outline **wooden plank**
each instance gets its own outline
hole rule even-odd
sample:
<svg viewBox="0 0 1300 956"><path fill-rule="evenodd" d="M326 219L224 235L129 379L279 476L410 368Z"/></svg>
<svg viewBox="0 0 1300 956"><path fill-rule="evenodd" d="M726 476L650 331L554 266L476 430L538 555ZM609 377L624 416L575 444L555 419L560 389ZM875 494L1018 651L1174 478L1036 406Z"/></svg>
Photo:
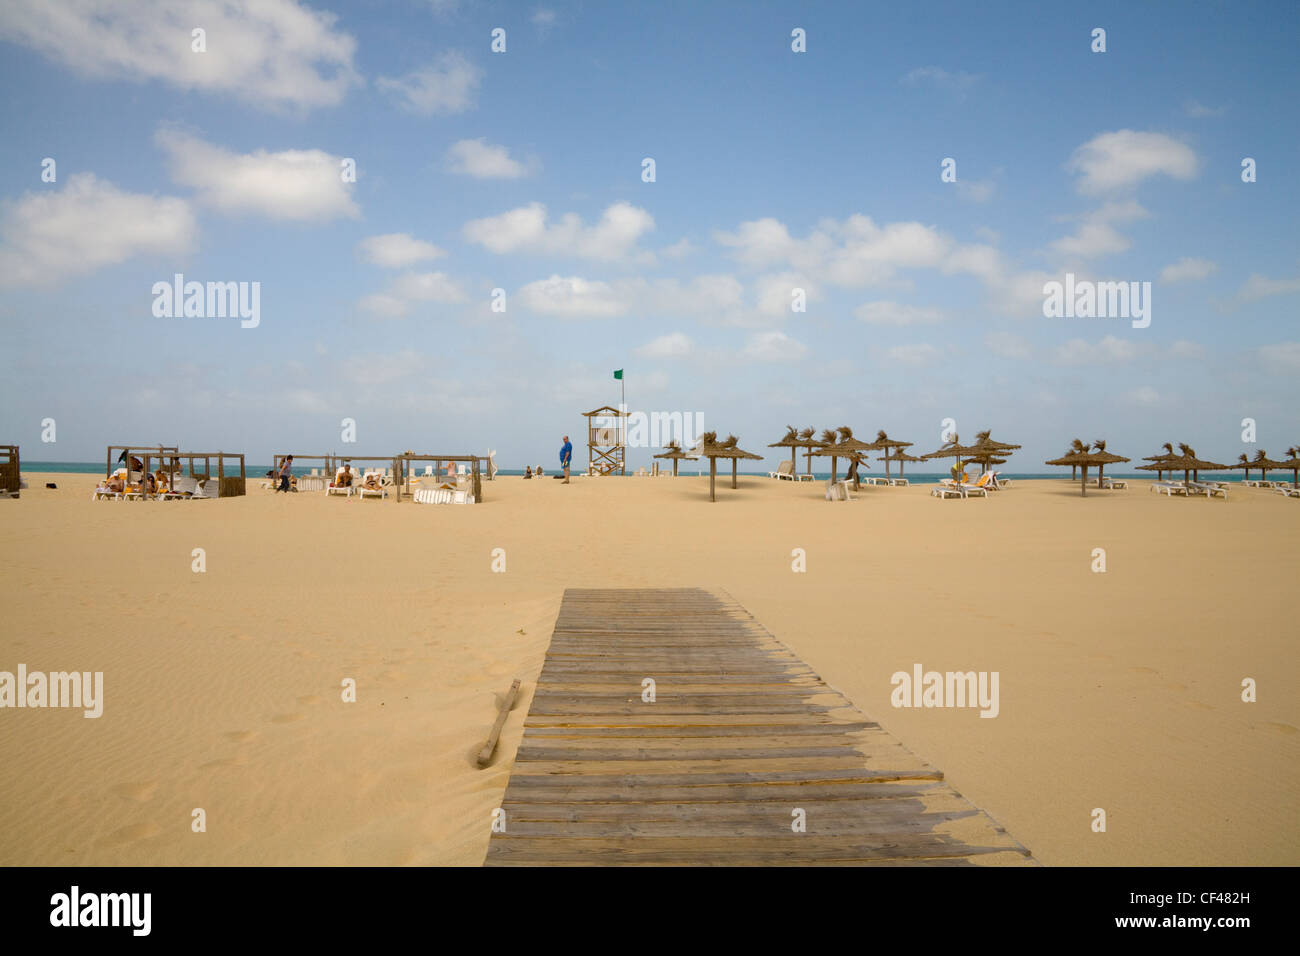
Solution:
<svg viewBox="0 0 1300 956"><path fill-rule="evenodd" d="M509 713L515 702L520 686L520 680L515 678L504 700L487 740L478 755L477 762L480 767L485 767L490 761Z"/></svg>
<svg viewBox="0 0 1300 956"><path fill-rule="evenodd" d="M1029 853L983 812L943 782L943 775L870 720L728 597L696 589L574 589L566 590L501 806L506 829L490 836L487 865L972 865L1024 865ZM655 680L655 700L642 699L644 678Z"/></svg>

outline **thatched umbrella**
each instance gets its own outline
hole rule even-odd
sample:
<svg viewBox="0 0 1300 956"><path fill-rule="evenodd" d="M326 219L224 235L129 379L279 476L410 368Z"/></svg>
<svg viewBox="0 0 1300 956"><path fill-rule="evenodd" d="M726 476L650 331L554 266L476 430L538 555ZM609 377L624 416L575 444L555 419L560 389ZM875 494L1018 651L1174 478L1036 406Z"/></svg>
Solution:
<svg viewBox="0 0 1300 956"><path fill-rule="evenodd" d="M1199 459L1193 449L1185 443L1178 443L1181 455L1155 463L1163 466L1163 470L1175 471L1184 470L1184 484L1188 481L1189 472L1193 481L1198 478L1200 470L1228 470L1231 466Z"/></svg>
<svg viewBox="0 0 1300 956"><path fill-rule="evenodd" d="M811 458L813 453L813 449L820 447L824 444L815 437L815 429L811 427L807 427L799 432L797 438L797 443L794 447L805 448L809 450L805 453L807 463L808 475L812 474ZM796 453L792 452L792 458Z"/></svg>
<svg viewBox="0 0 1300 956"><path fill-rule="evenodd" d="M1160 454L1143 457L1144 461L1152 462L1153 464L1141 466L1137 466L1137 470L1157 471L1157 480L1161 479L1163 470L1171 470L1162 463L1173 460L1178 457L1173 451L1173 447L1171 443L1167 442L1162 445L1166 452Z"/></svg>
<svg viewBox="0 0 1300 956"><path fill-rule="evenodd" d="M885 461L888 470L888 462L892 461L900 463L900 478L904 476L904 462L920 462L922 458L905 453L900 449L891 456L887 455L879 460Z"/></svg>
<svg viewBox="0 0 1300 956"><path fill-rule="evenodd" d="M1261 449L1256 452L1255 458L1250 460L1248 468L1258 468L1261 473L1261 480L1267 480L1266 470L1286 470L1289 466L1287 462L1275 461L1268 459L1265 451ZM1239 462L1245 460L1246 456L1240 456ZM1242 466L1238 464L1229 467L1236 468ZM1292 453L1293 449L1287 452Z"/></svg>
<svg viewBox="0 0 1300 956"><path fill-rule="evenodd" d="M730 436L722 442L717 442L717 432L705 432L699 452L710 460L710 493L711 501L716 501L715 489L716 469L716 461L719 457L732 459L732 489L737 488L737 463L741 458L761 460L762 456L751 453L738 448L738 439L734 436Z"/></svg>
<svg viewBox="0 0 1300 956"><path fill-rule="evenodd" d="M1094 457L1107 459L1099 463L1098 468L1098 483L1100 488L1104 475L1104 468L1106 464L1111 464L1123 462L1130 462L1130 459L1120 456L1114 455L1106 451L1106 440L1102 439L1093 441Z"/></svg>
<svg viewBox="0 0 1300 956"><path fill-rule="evenodd" d="M772 448L789 447L791 451L792 472L797 468L796 454L798 448L804 446L795 427L787 425L787 432L785 436L777 442L769 444L767 447Z"/></svg>
<svg viewBox="0 0 1300 956"><path fill-rule="evenodd" d="M832 461L831 481L834 482L836 477L836 462L838 457L843 457L861 462L865 451L876 450L877 446L857 440L852 433L852 429L847 426L843 426L837 430L840 438L837 442L829 443L811 454L824 457L831 457ZM836 435L836 433L828 430L823 437Z"/></svg>
<svg viewBox="0 0 1300 956"><path fill-rule="evenodd" d="M1070 448L1063 457L1053 460L1047 461L1047 465L1078 467L1081 471L1081 495L1086 497L1087 475L1088 466L1097 465L1103 465L1118 460L1129 461L1106 452L1100 453L1091 452L1087 444L1077 438L1072 441Z"/></svg>
<svg viewBox="0 0 1300 956"><path fill-rule="evenodd" d="M975 446L964 446L960 444L959 436L954 433L951 440L940 449L920 457L925 460L952 457L950 458L960 459L953 469L955 475L959 467L964 470L964 465L960 460L973 457L980 454L982 450Z"/></svg>
<svg viewBox="0 0 1300 956"><path fill-rule="evenodd" d="M970 461L980 463L983 471L987 470L988 465L995 463L992 459L1004 456L1015 450L1021 449L1021 445L1006 443L991 439L991 430L984 430L976 434L976 440L972 446L980 451L970 457Z"/></svg>
<svg viewBox="0 0 1300 956"><path fill-rule="evenodd" d="M667 443L665 452L652 456L657 459L671 459L673 463L673 476L677 478L678 474L679 461L683 459L687 459L691 457L689 454L682 450L679 443L676 439L672 439Z"/></svg>
<svg viewBox="0 0 1300 956"><path fill-rule="evenodd" d="M884 456L878 460L884 461L886 466L886 478L890 476L890 460L908 460L917 461L921 459L905 455L900 449L911 447L914 443L890 439L884 430L879 430L873 445L875 449L884 449ZM890 454L890 449L899 449L898 453L892 456ZM900 466L900 478L902 475L902 471Z"/></svg>
<svg viewBox="0 0 1300 956"><path fill-rule="evenodd" d="M1287 454L1292 457L1288 460L1281 463L1282 467L1293 471L1293 487L1300 487L1300 446L1287 448Z"/></svg>

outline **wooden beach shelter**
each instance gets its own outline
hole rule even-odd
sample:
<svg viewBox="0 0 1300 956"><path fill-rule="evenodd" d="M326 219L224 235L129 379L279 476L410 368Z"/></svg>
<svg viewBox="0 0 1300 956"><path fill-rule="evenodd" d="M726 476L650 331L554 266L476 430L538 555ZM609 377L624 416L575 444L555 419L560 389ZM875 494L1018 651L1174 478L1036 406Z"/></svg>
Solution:
<svg viewBox="0 0 1300 956"><path fill-rule="evenodd" d="M588 421L589 474L613 475L625 475L625 421L629 413L609 406L604 406L582 414ZM604 420L603 424L597 424L597 420ZM611 419L615 424L608 424Z"/></svg>
<svg viewBox="0 0 1300 956"><path fill-rule="evenodd" d="M889 438L884 430L878 430L873 446L884 451L883 457L877 460L884 461L886 468L886 478L890 477L890 461L902 461L906 460L919 461L920 459L905 455L901 450L914 444L910 442L900 441ZM898 449L892 456L891 450ZM903 475L900 464L900 477Z"/></svg>
<svg viewBox="0 0 1300 956"><path fill-rule="evenodd" d="M108 445L106 455L106 478L111 476L118 462L125 462L129 476L131 471L130 462L133 457L139 458L148 470L148 459L158 458L160 462L180 458L177 446L157 445L144 445Z"/></svg>
<svg viewBox="0 0 1300 956"><path fill-rule="evenodd" d="M709 458L710 464L710 500L716 501L715 485L717 462L717 458L729 458L732 462L732 489L737 488L737 464L740 459L762 460L762 456L751 453L738 448L738 439L734 436L730 436L722 442L717 442L717 432L705 432L699 450L701 456Z"/></svg>
<svg viewBox="0 0 1300 956"><path fill-rule="evenodd" d="M673 470L673 476L677 478L680 459L689 459L691 456L680 448L680 444L676 439L672 439L667 444L664 452L653 456L656 459L668 459L672 460Z"/></svg>
<svg viewBox="0 0 1300 956"><path fill-rule="evenodd" d="M394 469L393 474L394 488L393 499L399 502L403 494L413 495L414 491L409 486L411 477L418 477L411 466L417 462L433 462L435 473L439 471L441 463L470 463L471 491L475 504L483 502L482 479L484 472L492 467L491 456L432 454L417 454L409 451L394 459Z"/></svg>
<svg viewBox="0 0 1300 956"><path fill-rule="evenodd" d="M866 443L854 437L851 428L847 426L842 426L835 432L827 432L832 435L838 433L839 440L831 444L827 444L812 454L823 457L831 457L832 461L831 480L833 484L836 479L836 463L838 457L842 457L860 462L864 460L864 452L878 450L879 446L873 443Z"/></svg>
<svg viewBox="0 0 1300 956"><path fill-rule="evenodd" d="M179 452L176 458L187 460L190 477L200 477L196 462L203 461L203 478L211 481L213 460L217 463L218 497L231 497L246 495L246 470L245 455L241 453L209 452L187 452ZM149 458L145 457L146 471ZM238 474L234 474L237 463Z"/></svg>
<svg viewBox="0 0 1300 956"><path fill-rule="evenodd" d="M1081 495L1086 497L1087 473L1089 467L1095 465L1102 465L1116 461L1128 461L1129 459L1107 453L1095 453L1089 450L1089 445L1076 438L1065 456L1044 462L1049 465L1078 467L1081 471Z"/></svg>
<svg viewBox="0 0 1300 956"><path fill-rule="evenodd" d="M0 445L0 494L7 494L15 499L19 496L21 486L19 446L15 445Z"/></svg>

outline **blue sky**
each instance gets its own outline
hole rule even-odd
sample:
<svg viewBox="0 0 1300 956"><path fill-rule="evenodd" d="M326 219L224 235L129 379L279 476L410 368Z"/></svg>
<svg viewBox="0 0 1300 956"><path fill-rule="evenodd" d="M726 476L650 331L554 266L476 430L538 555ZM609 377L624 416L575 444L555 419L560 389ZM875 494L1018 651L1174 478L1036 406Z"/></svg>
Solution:
<svg viewBox="0 0 1300 956"><path fill-rule="evenodd" d="M760 453L790 425L885 430L932 451L947 417L965 439L982 429L1025 446L1010 467L1033 472L1077 435L1138 459L1173 439L1219 459L1300 443L1300 342L1296 93L1300 10L1295 4L943 4L290 2L83 2L8 3L0 12L0 323L0 441L21 443L25 460L95 460L109 441L153 441L245 451L258 462L281 450L497 452L504 467L554 463L562 434L582 434L581 412L619 399L611 370L624 367L632 409L691 412ZM1069 272L1087 280L1151 282L1151 326L1119 318L1045 319L1042 285ZM152 286L179 271L190 281L260 282L261 322L154 316ZM42 419L56 419L57 444L40 444ZM342 445L341 419L357 421L357 444ZM1245 417L1256 419L1258 445L1240 441ZM1257 182L1241 182L1243 157L1257 161ZM1106 29L1106 53L1091 52L1093 28ZM355 184L337 175L345 157L356 160ZM957 182L940 181L943 159L955 159ZM792 52L792 29L806 30L806 52ZM792 289L806 291L807 311L791 311ZM506 312L490 310L492 289L505 290ZM192 51L192 28L205 29L206 52ZM506 30L506 52L489 49L496 27ZM44 158L56 160L56 182L41 181ZM656 181L642 182L643 158L655 159Z"/></svg>

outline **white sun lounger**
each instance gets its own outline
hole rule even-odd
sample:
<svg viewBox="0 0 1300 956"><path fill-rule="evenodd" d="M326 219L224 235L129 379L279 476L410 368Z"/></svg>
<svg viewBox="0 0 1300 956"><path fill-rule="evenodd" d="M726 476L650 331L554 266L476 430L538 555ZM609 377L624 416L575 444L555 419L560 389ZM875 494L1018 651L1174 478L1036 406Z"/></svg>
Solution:
<svg viewBox="0 0 1300 956"><path fill-rule="evenodd" d="M1289 497L1300 497L1300 489L1285 485L1277 485L1273 490L1277 493Z"/></svg>

